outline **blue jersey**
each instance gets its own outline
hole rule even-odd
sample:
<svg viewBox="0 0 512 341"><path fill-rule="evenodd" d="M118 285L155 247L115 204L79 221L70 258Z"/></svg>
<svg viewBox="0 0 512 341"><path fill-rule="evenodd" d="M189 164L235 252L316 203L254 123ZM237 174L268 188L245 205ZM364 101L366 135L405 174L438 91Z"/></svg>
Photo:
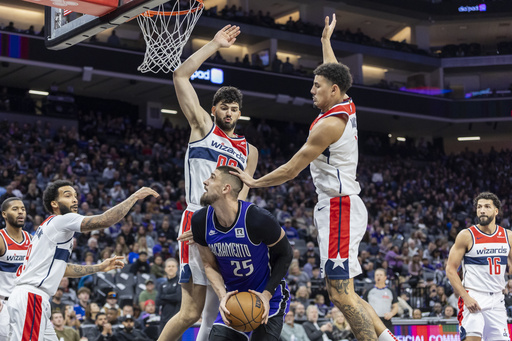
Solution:
<svg viewBox="0 0 512 341"><path fill-rule="evenodd" d="M225 285L228 292L236 290L240 292L251 289L259 292L263 292L266 286L271 273L269 253L269 249L267 245L263 243L255 244L250 240L246 225L246 218L247 210L252 204L244 201L240 201L240 210L238 218L234 225L226 232L221 231L216 228L214 218L214 210L210 205L207 210L205 236L206 241L210 250L216 257L218 264L219 270L224 280ZM284 279L277 288L270 302L270 317L276 314L285 312L288 308L289 292Z"/></svg>

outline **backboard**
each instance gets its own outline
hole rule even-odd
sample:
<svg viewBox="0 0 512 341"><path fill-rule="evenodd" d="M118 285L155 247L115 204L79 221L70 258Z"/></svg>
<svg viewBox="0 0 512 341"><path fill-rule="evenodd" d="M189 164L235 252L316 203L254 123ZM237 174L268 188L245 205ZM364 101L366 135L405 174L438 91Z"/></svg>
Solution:
<svg viewBox="0 0 512 341"><path fill-rule="evenodd" d="M119 0L119 5L115 9L104 15L97 16L89 14L83 14L71 11L73 7L61 6L64 8L59 8L46 6L45 11L45 43L47 48L53 50L61 50L69 47L93 36L107 29L116 27L130 20L136 16L153 8L169 1L170 0ZM56 0L53 2L73 3L72 1Z"/></svg>

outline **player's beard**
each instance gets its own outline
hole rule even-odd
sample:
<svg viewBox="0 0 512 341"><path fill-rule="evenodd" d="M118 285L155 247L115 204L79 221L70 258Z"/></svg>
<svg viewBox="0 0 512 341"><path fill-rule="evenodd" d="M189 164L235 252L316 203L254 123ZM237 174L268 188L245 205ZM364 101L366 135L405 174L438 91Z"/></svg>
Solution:
<svg viewBox="0 0 512 341"><path fill-rule="evenodd" d="M493 221L494 217L494 215L488 216L483 215L478 217L479 224L483 226L487 226Z"/></svg>
<svg viewBox="0 0 512 341"><path fill-rule="evenodd" d="M25 218L24 218L22 223L19 223L17 219L17 215L7 215L7 219L6 219L9 225L16 228L23 228L25 223Z"/></svg>
<svg viewBox="0 0 512 341"><path fill-rule="evenodd" d="M237 121L231 119L231 123L226 123L225 121L216 118L215 122L218 127L225 132L233 131L235 129Z"/></svg>
<svg viewBox="0 0 512 341"><path fill-rule="evenodd" d="M208 194L208 192L203 193L203 194L200 199L200 205L205 207L210 205L214 203L218 198L220 196L213 194Z"/></svg>
<svg viewBox="0 0 512 341"><path fill-rule="evenodd" d="M61 215L64 215L68 213L72 213L72 211L70 207L65 206L65 205L58 202L58 204Z"/></svg>

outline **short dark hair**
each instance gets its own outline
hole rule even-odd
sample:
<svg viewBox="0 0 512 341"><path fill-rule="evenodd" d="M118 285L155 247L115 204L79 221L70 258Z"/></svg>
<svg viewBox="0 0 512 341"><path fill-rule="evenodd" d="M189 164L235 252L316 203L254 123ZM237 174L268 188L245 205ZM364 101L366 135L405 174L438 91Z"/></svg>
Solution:
<svg viewBox="0 0 512 341"><path fill-rule="evenodd" d="M238 198L238 196L244 185L242 181L238 177L234 175L229 173L231 171L237 171L233 168L228 166L220 166L216 169L220 171L222 175L226 180L230 182L232 188L232 192L235 197Z"/></svg>
<svg viewBox="0 0 512 341"><path fill-rule="evenodd" d="M52 214L53 212L51 205L51 202L57 199L59 194L58 189L65 186L71 186L72 188L73 184L72 183L66 180L57 180L57 181L50 183L43 193L43 203L44 207L47 211L48 212Z"/></svg>
<svg viewBox="0 0 512 341"><path fill-rule="evenodd" d="M238 88L231 86L225 86L218 89L213 98L213 106L216 106L219 102L223 101L225 103L236 103L238 104L240 109L242 108L242 102L243 96L241 92Z"/></svg>
<svg viewBox="0 0 512 341"><path fill-rule="evenodd" d="M3 201L2 205L1 206L1 211L3 212L9 209L12 204L13 201L21 201L23 200L17 197L10 197Z"/></svg>
<svg viewBox="0 0 512 341"><path fill-rule="evenodd" d="M341 92L346 93L352 85L352 77L350 73L350 69L346 65L339 63L324 63L316 68L313 73L318 76L322 76L331 82L339 87Z"/></svg>
<svg viewBox="0 0 512 341"><path fill-rule="evenodd" d="M473 203L474 205L474 209L476 210L478 202L478 201L482 199L487 200L492 200L495 207L500 211L502 206L501 202L498 197L494 194L490 192L482 192L474 199Z"/></svg>

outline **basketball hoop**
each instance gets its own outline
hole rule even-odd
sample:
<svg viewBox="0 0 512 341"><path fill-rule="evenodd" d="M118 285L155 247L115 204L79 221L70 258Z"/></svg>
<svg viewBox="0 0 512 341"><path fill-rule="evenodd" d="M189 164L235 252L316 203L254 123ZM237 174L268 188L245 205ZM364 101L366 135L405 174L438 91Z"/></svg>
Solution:
<svg viewBox="0 0 512 341"><path fill-rule="evenodd" d="M167 73L176 69L181 63L181 56L184 46L187 42L203 10L204 6L203 0L173 0L175 3L171 11L166 11L165 7L169 5L168 3L158 6L156 10L149 10L137 16L137 20L142 31L146 45L146 49L143 63L137 68L141 73L150 72L157 73L161 71ZM185 1L188 6L183 6Z"/></svg>

